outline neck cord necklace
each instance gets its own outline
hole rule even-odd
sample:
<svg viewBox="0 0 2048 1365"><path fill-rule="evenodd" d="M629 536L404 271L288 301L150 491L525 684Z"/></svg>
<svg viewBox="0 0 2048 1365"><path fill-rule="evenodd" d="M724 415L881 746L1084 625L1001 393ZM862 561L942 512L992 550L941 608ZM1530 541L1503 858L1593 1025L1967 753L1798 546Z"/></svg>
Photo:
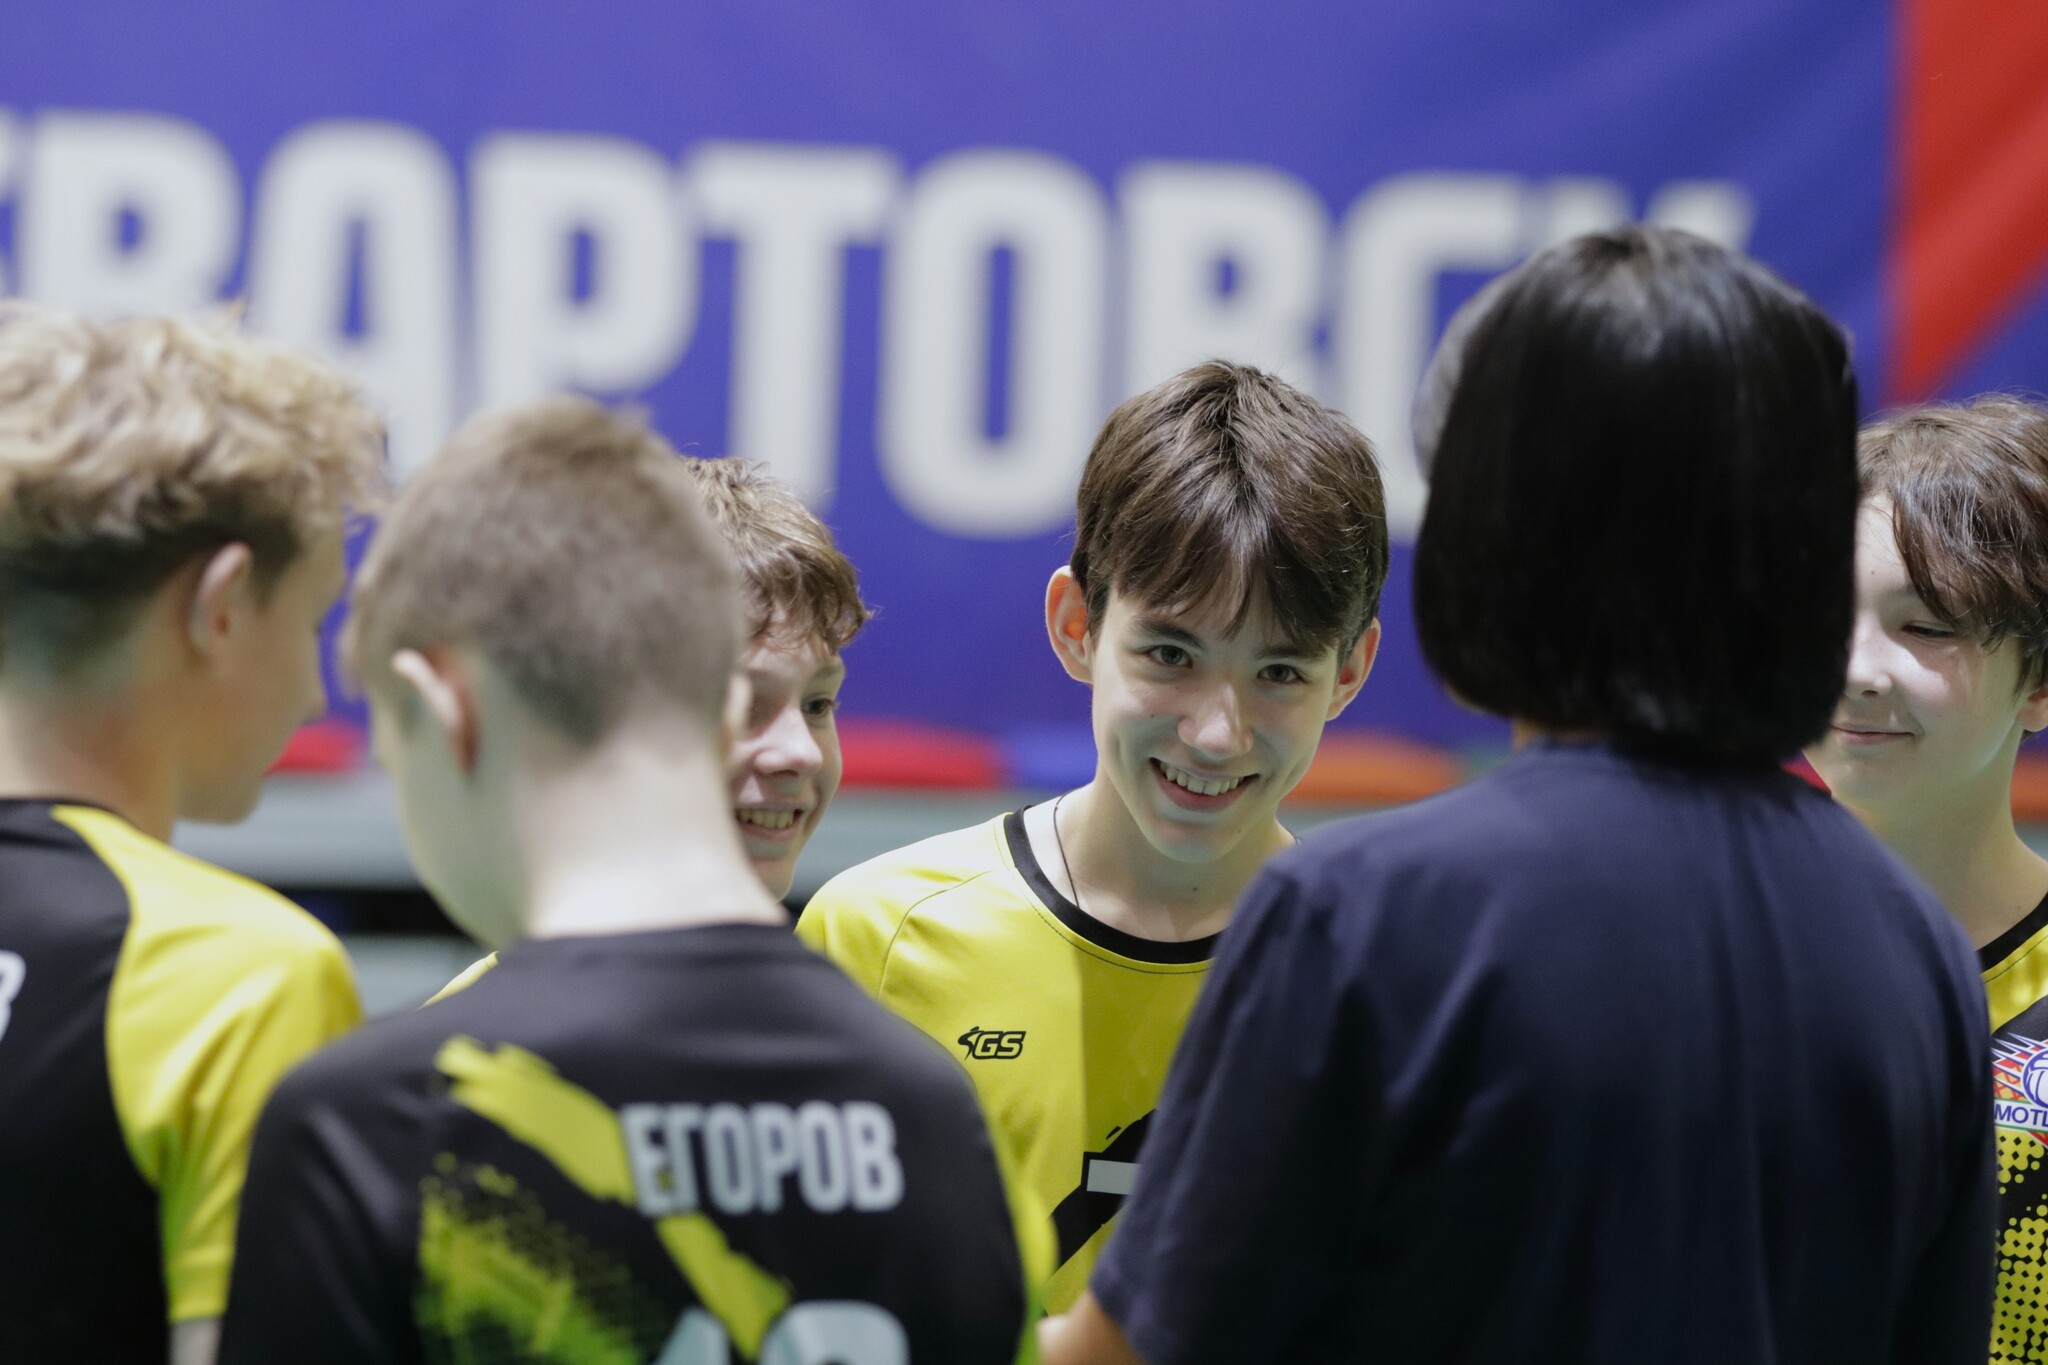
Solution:
<svg viewBox="0 0 2048 1365"><path fill-rule="evenodd" d="M1064 848L1059 826L1060 811L1067 793L1063 793L1054 803L1052 814L1052 828L1063 871L1069 883L1070 894L1076 909L1081 909L1078 882L1073 873Z"/></svg>

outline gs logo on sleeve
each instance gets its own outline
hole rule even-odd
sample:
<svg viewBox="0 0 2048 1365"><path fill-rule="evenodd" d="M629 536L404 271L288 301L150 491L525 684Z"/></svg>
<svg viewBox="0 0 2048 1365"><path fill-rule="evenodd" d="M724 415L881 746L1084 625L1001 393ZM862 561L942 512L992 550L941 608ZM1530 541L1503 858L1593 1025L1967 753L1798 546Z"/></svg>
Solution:
<svg viewBox="0 0 2048 1365"><path fill-rule="evenodd" d="M999 1031L977 1028L971 1028L957 1039L957 1044L963 1048L968 1059L977 1060L1015 1059L1021 1055L1026 1035L1024 1030Z"/></svg>

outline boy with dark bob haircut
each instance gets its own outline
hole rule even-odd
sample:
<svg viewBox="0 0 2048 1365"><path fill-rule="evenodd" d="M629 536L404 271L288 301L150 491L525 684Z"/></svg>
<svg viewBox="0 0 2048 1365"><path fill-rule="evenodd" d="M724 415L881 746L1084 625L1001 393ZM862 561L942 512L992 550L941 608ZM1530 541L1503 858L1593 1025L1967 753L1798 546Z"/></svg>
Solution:
<svg viewBox="0 0 2048 1365"><path fill-rule="evenodd" d="M231 326L152 318L102 324L18 303L0 307L0 1303L0 1360L200 1365L212 1359L252 1131L271 1088L293 1064L361 1018L348 962L336 938L300 908L262 887L174 851L167 843L177 821L242 819L293 729L325 712L318 627L343 587L346 524L381 493L383 428L354 386L328 365L237 334Z"/></svg>
<svg viewBox="0 0 2048 1365"><path fill-rule="evenodd" d="M1378 643L1377 605L1388 562L1382 491L1370 444L1345 419L1267 373L1218 361L1197 366L1118 407L1101 430L1081 477L1074 554L1049 582L1045 615L1053 649L1070 676L1090 686L1097 766L1090 783L1055 800L891 853L833 879L807 905L797 930L887 1004L956 1052L1018 1156L1031 1192L1049 1209L1060 1261L1046 1294L1054 1310L1078 1296L1134 1176L1168 1062L1239 892L1266 858L1294 841L1278 819L1278 804L1307 771L1321 734L1364 684Z"/></svg>
<svg viewBox="0 0 2048 1365"><path fill-rule="evenodd" d="M1580 238L1537 255L1513 274L1469 333L1441 437L1416 562L1417 626L1446 686L1511 718L1522 745L1511 759L1453 792L1327 830L1269 865L1248 893L1180 1046L1132 1200L1079 1308L1046 1331L1052 1365L1392 1361L1863 1365L1963 1360L1980 1350L1989 1298L1990 1122L1985 1020L1968 946L1936 902L1839 807L1778 764L1826 727L1841 682L1852 596L1856 398L1844 336L1810 303L1756 264L1683 232L1642 227Z"/></svg>
<svg viewBox="0 0 2048 1365"><path fill-rule="evenodd" d="M2042 1174L2048 1139L2048 942L2048 863L2022 840L2014 826L2011 783L2024 736L2048 725L2048 409L2000 395L1894 413L1864 429L1858 446L1864 503L1859 518L1857 615L1847 677L1830 729L1807 753L1836 796L1927 882L1976 945L1990 1004L2000 1199L1990 1361L2024 1362L2048 1356L2048 1181Z"/></svg>
<svg viewBox="0 0 2048 1365"><path fill-rule="evenodd" d="M724 738L746 696L733 680L745 620L737 572L685 465L658 436L585 400L561 399L473 420L400 495L365 559L347 643L373 703L373 731L421 877L461 927L503 953L496 968L442 1003L380 1021L304 1065L279 1089L259 1129L222 1348L225 1362L448 1360L928 1359L1006 1365L1024 1352L1030 1266L986 1127L959 1068L798 943L749 860L730 812Z"/></svg>

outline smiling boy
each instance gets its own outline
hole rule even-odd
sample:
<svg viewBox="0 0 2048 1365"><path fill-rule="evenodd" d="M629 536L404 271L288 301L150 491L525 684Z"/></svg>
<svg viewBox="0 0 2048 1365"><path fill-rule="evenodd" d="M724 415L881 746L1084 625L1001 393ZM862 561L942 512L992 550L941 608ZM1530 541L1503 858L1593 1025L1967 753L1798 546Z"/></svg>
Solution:
<svg viewBox="0 0 2048 1365"><path fill-rule="evenodd" d="M748 708L734 732L728 760L732 816L748 858L769 893L779 900L790 893L799 857L837 791L844 770L836 723L838 695L847 674L841 653L872 615L860 596L855 568L837 547L828 528L797 496L758 466L742 460L678 456L739 569L749 635L735 671L747 682ZM498 963L496 952L469 966L432 998L437 1001L465 988Z"/></svg>
<svg viewBox="0 0 2048 1365"><path fill-rule="evenodd" d="M381 1019L297 1069L267 1106L256 1140L222 1345L222 1365L386 1365L390 1362L938 1361L1003 1365L1033 1357L1025 1328L1042 1233L1012 1216L996 1149L959 1068L794 939L731 820L727 748L745 620L741 578L691 476L663 440L587 400L564 398L474 418L400 495L364 559L345 645L371 699L373 735L419 875L460 926L504 951L500 966L448 1001Z"/></svg>
<svg viewBox="0 0 2048 1365"><path fill-rule="evenodd" d="M1865 429L1858 445L1864 499L1857 539L1857 612L1847 684L1830 731L1807 755L1834 794L1930 885L1978 947L1991 1008L2000 1172L2000 1265L1990 1356L1993 1362L2040 1360L2048 1348L2048 1063L2034 1064L2048 1053L2048 865L2015 830L2010 796L2017 751L2026 735L2048 725L2048 409L1990 396L1964 405L1913 409Z"/></svg>
<svg viewBox="0 0 2048 1365"><path fill-rule="evenodd" d="M1044 612L1054 652L1069 675L1090 687L1097 767L1089 783L1054 800L888 854L834 878L807 905L797 931L890 1006L960 1055L1055 1227L1059 1267L1046 1288L1047 1307L1058 1312L1078 1295L1128 1189L1172 1052L1239 893L1268 857L1292 842L1277 807L1308 769L1322 732L1365 683L1378 643L1377 603L1388 565L1382 491L1370 444L1343 418L1269 374L1210 361L1126 402L1111 415L1090 453L1079 491L1074 555L1049 581Z"/></svg>

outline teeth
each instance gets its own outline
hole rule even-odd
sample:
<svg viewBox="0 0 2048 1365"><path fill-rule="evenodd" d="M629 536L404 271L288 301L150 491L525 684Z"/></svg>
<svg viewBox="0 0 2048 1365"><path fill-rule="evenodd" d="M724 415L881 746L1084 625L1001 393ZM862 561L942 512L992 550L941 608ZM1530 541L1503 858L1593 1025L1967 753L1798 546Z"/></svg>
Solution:
<svg viewBox="0 0 2048 1365"><path fill-rule="evenodd" d="M770 810L747 808L740 808L735 811L737 820L741 823L769 830L782 830L790 828L795 822L797 812L786 810Z"/></svg>
<svg viewBox="0 0 2048 1365"><path fill-rule="evenodd" d="M1217 796L1231 791L1248 779L1243 777L1217 781L1209 781L1197 778L1192 774L1161 761L1160 766L1165 775L1175 784L1198 795Z"/></svg>

